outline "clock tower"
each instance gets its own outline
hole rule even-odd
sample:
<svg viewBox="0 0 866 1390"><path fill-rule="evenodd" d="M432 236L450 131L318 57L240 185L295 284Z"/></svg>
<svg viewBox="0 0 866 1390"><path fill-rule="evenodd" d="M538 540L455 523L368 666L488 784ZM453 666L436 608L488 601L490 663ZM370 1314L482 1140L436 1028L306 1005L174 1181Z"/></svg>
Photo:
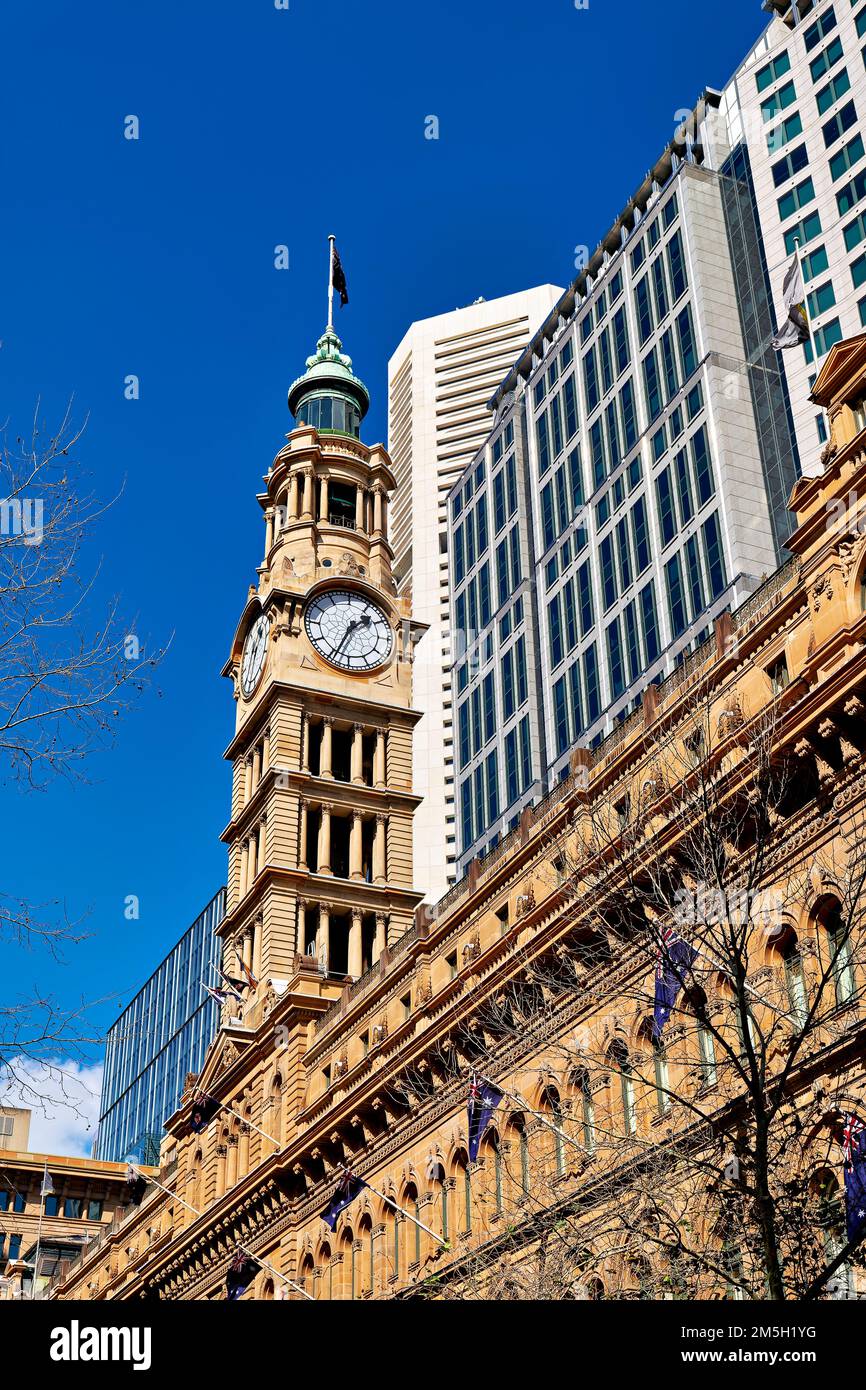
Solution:
<svg viewBox="0 0 866 1390"><path fill-rule="evenodd" d="M233 767L231 820L223 833L229 855L227 911L222 927L225 970L234 975L244 962L261 984L289 981L301 965L318 968L332 984L359 978L410 926L422 894L412 888L412 816L419 799L411 791L411 732L420 715L410 707L414 646L424 631L395 593L387 507L396 483L385 447L362 444L359 433L370 399L330 322L303 374L290 388L287 401L295 423L264 479L265 489L258 497L264 519L264 554L233 640L224 674L232 679L237 706L235 734L226 754Z"/></svg>

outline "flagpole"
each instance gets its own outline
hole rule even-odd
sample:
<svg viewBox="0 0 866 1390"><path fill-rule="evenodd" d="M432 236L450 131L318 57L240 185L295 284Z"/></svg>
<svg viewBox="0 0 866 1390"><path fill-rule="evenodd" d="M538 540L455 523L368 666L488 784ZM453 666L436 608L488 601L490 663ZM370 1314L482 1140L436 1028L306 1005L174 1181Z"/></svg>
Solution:
<svg viewBox="0 0 866 1390"><path fill-rule="evenodd" d="M334 288L333 279L334 257L335 235L331 234L328 238L329 244L329 272L328 295L328 329L333 331L333 300Z"/></svg>
<svg viewBox="0 0 866 1390"><path fill-rule="evenodd" d="M271 1272L310 1301L315 1301L312 1296L301 1286L283 1274L267 1261L239 1242L236 1248ZM151 1182L165 1193L179 1202L185 1208L198 1218L203 1215L182 1198L177 1191L168 1188L152 1176L147 1176L144 1181ZM129 1163L128 1168L139 1177L144 1177L133 1163Z"/></svg>
<svg viewBox="0 0 866 1390"><path fill-rule="evenodd" d="M283 1145L277 1140L258 1127L249 1119L241 1115L226 1103L217 1101L216 1099L207 1093L201 1092L200 1094L203 1099L207 1099L215 1101L221 1109L226 1110L241 1122L277 1146L277 1149L282 1149Z"/></svg>
<svg viewBox="0 0 866 1390"><path fill-rule="evenodd" d="M47 1184L48 1177L47 1162L44 1168L43 1182L40 1192L40 1209L37 1236L37 1242L34 1263L34 1268L31 1292L31 1300L35 1299L40 1254L42 1227L46 1193L45 1188Z"/></svg>
<svg viewBox="0 0 866 1390"><path fill-rule="evenodd" d="M429 1235L444 1249L450 1249L450 1243L403 1208L391 1198L362 1179L369 1191L380 1197L384 1202ZM353 1176L346 1168L346 1176Z"/></svg>

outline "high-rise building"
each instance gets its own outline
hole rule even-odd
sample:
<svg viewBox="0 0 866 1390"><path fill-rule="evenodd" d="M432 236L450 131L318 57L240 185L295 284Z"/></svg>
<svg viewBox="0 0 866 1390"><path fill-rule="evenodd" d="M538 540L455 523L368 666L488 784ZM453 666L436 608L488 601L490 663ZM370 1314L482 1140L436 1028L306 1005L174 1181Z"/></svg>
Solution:
<svg viewBox="0 0 866 1390"><path fill-rule="evenodd" d="M863 123L866 112L866 7L861 0L796 0L768 0L764 8L776 11L768 26L722 91L717 116L700 132L707 158L721 171L750 184L760 226L764 260L778 317L782 315L782 282L795 250L799 248L813 342L771 357L764 365L785 373L800 456L807 468L820 468L816 451L827 439L825 419L808 396L821 360L835 341L859 332L866 323L866 150Z"/></svg>
<svg viewBox="0 0 866 1390"><path fill-rule="evenodd" d="M198 1070L218 1025L218 1007L202 986L221 983L215 971L221 952L217 930L225 912L226 890L221 888L108 1031L99 1124L93 1157L115 1163L134 1156L143 1163L157 1162L164 1121L177 1108L187 1075Z"/></svg>
<svg viewBox="0 0 866 1390"><path fill-rule="evenodd" d="M414 674L414 706L425 715L414 736L413 786L423 800L415 819L414 880L430 902L435 901L454 879L455 839L452 711L451 706L446 495L491 428L488 398L563 291L552 285L543 286L472 305L413 323L389 361L389 445L397 487L391 530L398 595L411 597L413 615L430 629L418 654Z"/></svg>
<svg viewBox="0 0 866 1390"><path fill-rule="evenodd" d="M772 307L760 275L758 230L747 187L703 165L702 150L681 139L668 146L576 280L492 397L496 426L450 492L449 543L453 630L464 635L453 666L460 870L515 825L522 809L565 775L574 745L591 746L639 707L646 686L659 682L706 638L716 614L744 600L778 564L789 524L785 503L798 474L783 383L778 371L755 373L753 345L745 339L741 304L749 297L749 332L767 345L773 330ZM718 95L707 92L691 117L698 128L718 103Z"/></svg>

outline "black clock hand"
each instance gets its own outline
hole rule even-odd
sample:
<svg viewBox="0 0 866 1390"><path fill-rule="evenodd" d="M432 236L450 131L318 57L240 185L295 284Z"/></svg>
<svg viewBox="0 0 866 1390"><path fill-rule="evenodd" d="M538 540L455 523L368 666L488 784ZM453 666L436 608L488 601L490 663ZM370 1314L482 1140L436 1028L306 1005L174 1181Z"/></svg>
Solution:
<svg viewBox="0 0 866 1390"><path fill-rule="evenodd" d="M335 657L340 652L345 642L358 625L360 620L350 621L347 627L340 642L334 652Z"/></svg>

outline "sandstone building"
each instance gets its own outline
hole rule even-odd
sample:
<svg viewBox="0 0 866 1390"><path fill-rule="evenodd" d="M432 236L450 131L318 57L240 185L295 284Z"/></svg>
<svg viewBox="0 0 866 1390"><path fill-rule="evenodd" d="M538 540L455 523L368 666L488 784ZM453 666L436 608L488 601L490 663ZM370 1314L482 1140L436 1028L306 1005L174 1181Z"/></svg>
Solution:
<svg viewBox="0 0 866 1390"><path fill-rule="evenodd" d="M575 753L571 773L429 913L412 884L411 661L418 632L394 592L387 515L394 479L386 451L357 439L368 397L330 328L289 397L296 424L269 471L262 495L266 549L226 666L236 697L227 913L222 928L226 972L248 968L259 983L226 1004L218 1036L167 1129L158 1176L137 1208L55 1282L57 1299L223 1299L227 1267L240 1246L260 1265L245 1298L558 1297L761 1297L767 1286L795 1298L845 1250L840 1120L863 1112L862 846L866 768L866 334L833 347L813 391L830 422L823 474L795 485L790 559L734 612L595 749ZM698 952L661 1037L652 1024L659 945L673 920ZM502 1090L474 1162L470 1163L466 1097L472 1070ZM328 1226L321 1218L346 1168L367 1185ZM840 1264L821 1292L851 1297L862 1289L856 1259ZM190 1106L204 1096L221 1106L200 1134L189 1130ZM714 868L720 865L724 901L707 908ZM753 1215L761 1201L770 1217L771 1250Z"/></svg>

